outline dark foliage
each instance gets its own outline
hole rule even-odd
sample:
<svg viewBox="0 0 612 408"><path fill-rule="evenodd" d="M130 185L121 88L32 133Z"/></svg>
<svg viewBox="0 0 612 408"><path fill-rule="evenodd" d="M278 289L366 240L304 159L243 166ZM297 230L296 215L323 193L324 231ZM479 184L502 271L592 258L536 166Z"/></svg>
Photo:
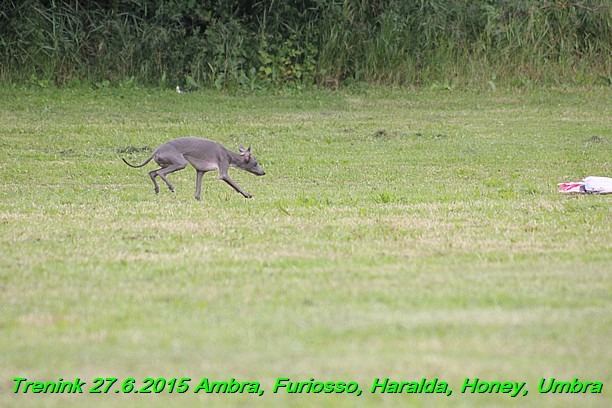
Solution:
<svg viewBox="0 0 612 408"><path fill-rule="evenodd" d="M77 80L111 84L126 81L169 86L180 84L186 86L242 87L252 90L259 87L299 87L317 84L330 87L361 81L389 84L420 84L506 80L524 83L543 81L548 82L610 80L612 45L612 7L607 0L578 0L566 2L547 0L375 0L302 0L286 1L264 0L173 0L71 0L7 0L0 4L0 79L7 81L51 81L62 84Z"/></svg>

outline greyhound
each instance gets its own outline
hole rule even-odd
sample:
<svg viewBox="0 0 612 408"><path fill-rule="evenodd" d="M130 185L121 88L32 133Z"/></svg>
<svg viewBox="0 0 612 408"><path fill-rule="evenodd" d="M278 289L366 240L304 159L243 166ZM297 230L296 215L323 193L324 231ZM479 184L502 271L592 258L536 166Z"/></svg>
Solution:
<svg viewBox="0 0 612 408"><path fill-rule="evenodd" d="M157 176L161 177L171 191L176 191L166 177L170 173L184 169L189 162L196 170L196 188L195 199L200 201L201 183L204 173L217 169L221 179L246 198L252 198L252 195L241 189L228 175L229 166L247 171L261 177L266 174L250 151L252 147L245 149L241 143L239 147L240 154L233 152L216 142L196 137L184 137L171 140L159 146L145 162L139 165L133 165L122 159L129 167L139 168L144 166L153 159L161 168L147 172L154 185L155 193L159 194L159 187L156 181Z"/></svg>

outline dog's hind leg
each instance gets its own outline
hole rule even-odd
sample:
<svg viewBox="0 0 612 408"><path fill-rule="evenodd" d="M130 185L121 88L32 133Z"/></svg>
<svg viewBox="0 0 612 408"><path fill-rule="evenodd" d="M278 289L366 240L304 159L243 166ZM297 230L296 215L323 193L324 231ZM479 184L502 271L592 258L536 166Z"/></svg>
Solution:
<svg viewBox="0 0 612 408"><path fill-rule="evenodd" d="M184 169L187 165L189 163L185 160L183 163L173 164L164 168L157 170L157 175L159 175L166 184L170 190L170 191L175 192L175 190L173 186L166 177L166 175L170 174L170 173Z"/></svg>
<svg viewBox="0 0 612 408"><path fill-rule="evenodd" d="M159 187L156 181L157 173L158 171L164 169L162 168L154 170L148 172L149 175L154 185L154 189L156 195L157 194L159 193Z"/></svg>
<svg viewBox="0 0 612 408"><path fill-rule="evenodd" d="M171 191L175 191L174 187L165 176L173 172L184 169L187 166L188 162L183 155L173 150L169 151L160 147L157 152L154 158L156 163L162 167L156 170L150 171L149 174L154 184L156 195L159 191L159 188L155 179L158 175L161 177Z"/></svg>

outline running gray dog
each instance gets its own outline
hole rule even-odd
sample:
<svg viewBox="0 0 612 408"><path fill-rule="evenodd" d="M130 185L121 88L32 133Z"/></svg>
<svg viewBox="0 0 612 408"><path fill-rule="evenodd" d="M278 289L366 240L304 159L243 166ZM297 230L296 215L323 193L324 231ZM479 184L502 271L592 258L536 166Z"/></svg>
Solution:
<svg viewBox="0 0 612 408"><path fill-rule="evenodd" d="M246 150L241 144L239 148L240 154L231 151L217 142L195 137L184 137L171 140L160 146L153 153L145 162L139 165L132 165L122 158L125 163L134 168L141 168L153 159L161 168L148 172L155 189L155 193L159 194L159 187L155 179L159 175L171 191L176 191L166 177L170 173L184 169L190 163L197 171L195 200L200 200L202 178L204 173L214 170L218 170L221 179L246 198L250 198L253 196L243 190L229 177L228 172L229 167L234 167L262 177L266 174L252 154L250 145Z"/></svg>

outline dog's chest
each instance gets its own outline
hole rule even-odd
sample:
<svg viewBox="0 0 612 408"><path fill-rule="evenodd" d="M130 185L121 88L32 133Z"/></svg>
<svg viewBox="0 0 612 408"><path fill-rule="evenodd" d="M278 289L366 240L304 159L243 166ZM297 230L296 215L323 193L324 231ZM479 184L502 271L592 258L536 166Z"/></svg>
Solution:
<svg viewBox="0 0 612 408"><path fill-rule="evenodd" d="M217 170L218 168L218 161L213 161L204 159L190 158L189 161L197 170L206 172L208 171Z"/></svg>
<svg viewBox="0 0 612 408"><path fill-rule="evenodd" d="M200 159L201 160L195 160L191 163L197 170L204 171L209 171L216 170L220 167L219 166L218 162L209 161Z"/></svg>

